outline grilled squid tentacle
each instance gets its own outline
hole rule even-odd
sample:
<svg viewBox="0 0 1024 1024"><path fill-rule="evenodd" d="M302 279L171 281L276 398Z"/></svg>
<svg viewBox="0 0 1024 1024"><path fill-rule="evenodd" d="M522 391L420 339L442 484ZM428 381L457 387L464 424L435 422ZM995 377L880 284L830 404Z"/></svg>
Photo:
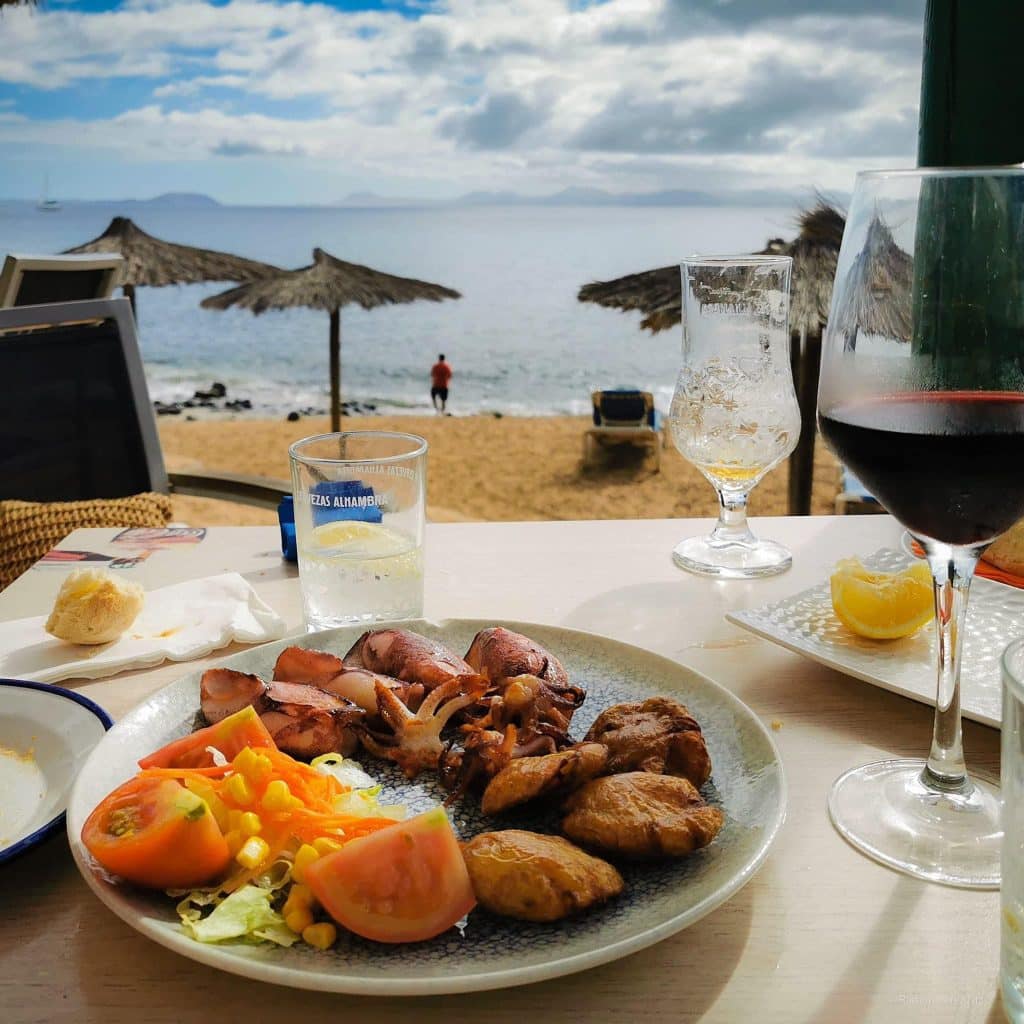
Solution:
<svg viewBox="0 0 1024 1024"><path fill-rule="evenodd" d="M379 716L390 731L390 735L381 735L368 729L363 733L363 744L374 755L394 761L409 778L415 778L422 770L437 768L445 745L440 735L453 714L477 700L487 689L487 681L481 676L465 675L452 679L431 691L415 713L405 706L392 690L378 682L376 688Z"/></svg>

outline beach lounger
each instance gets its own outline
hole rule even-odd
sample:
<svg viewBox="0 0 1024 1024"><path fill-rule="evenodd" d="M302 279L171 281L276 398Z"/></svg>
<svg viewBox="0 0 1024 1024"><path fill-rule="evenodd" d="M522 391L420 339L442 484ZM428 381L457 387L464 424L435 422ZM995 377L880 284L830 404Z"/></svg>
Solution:
<svg viewBox="0 0 1024 1024"><path fill-rule="evenodd" d="M885 514L887 511L880 503L847 468L843 467L841 474L841 491L835 499L835 514L839 515L848 514Z"/></svg>
<svg viewBox="0 0 1024 1024"><path fill-rule="evenodd" d="M659 416L651 393L634 389L610 389L594 391L592 395L594 425L585 432L583 440L583 466L588 465L597 446L625 444L650 448L654 453L656 470L660 470L660 459L661 443Z"/></svg>

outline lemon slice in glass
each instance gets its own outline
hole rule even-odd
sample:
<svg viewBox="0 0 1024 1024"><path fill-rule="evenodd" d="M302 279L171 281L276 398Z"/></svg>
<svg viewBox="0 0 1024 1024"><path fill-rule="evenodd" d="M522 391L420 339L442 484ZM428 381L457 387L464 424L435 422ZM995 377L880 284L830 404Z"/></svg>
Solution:
<svg viewBox="0 0 1024 1024"><path fill-rule="evenodd" d="M925 562L916 562L897 573L876 572L866 569L857 558L841 560L830 578L832 607L836 615L845 626L858 635L873 639L894 639L909 636L935 617L931 571Z"/></svg>
<svg viewBox="0 0 1024 1024"><path fill-rule="evenodd" d="M313 543L319 551L373 558L382 558L403 554L415 545L409 536L379 524L352 520L340 520L320 525L312 530Z"/></svg>

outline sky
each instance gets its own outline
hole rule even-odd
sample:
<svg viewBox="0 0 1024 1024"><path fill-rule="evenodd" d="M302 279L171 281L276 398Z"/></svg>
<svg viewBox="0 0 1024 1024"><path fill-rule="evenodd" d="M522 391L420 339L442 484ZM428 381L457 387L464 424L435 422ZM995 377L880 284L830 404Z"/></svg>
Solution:
<svg viewBox="0 0 1024 1024"><path fill-rule="evenodd" d="M330 3L299 0L42 0L41 7L4 9L0 23L0 197L37 199L47 179L51 197L93 199L145 198L169 191L200 191L228 203L329 204L361 191L395 197L451 198L474 190L543 195L572 187L631 194L681 188L723 196L767 192L849 191L857 169L914 165L925 0L338 0Z"/></svg>

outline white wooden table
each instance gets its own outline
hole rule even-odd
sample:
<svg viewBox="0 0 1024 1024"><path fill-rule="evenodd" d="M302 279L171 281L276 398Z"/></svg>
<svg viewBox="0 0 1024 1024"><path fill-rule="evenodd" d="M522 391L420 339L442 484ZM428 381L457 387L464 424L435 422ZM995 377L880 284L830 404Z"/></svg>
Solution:
<svg viewBox="0 0 1024 1024"><path fill-rule="evenodd" d="M213 971L148 943L99 904L78 877L62 835L0 869L0 1022L99 1021L110 1024L158 1022L360 1021L462 1024L579 1021L853 1022L956 1022L1004 1020L998 998L998 894L947 889L900 876L862 857L832 831L825 798L833 779L850 766L881 757L922 755L930 739L931 709L831 671L740 630L723 619L728 610L757 606L822 581L837 558L897 545L901 529L888 516L760 519L754 529L791 547L795 566L780 578L751 582L716 582L682 573L673 566L668 552L681 537L711 528L708 520L431 525L427 537L427 616L537 621L597 632L656 651L704 673L733 691L774 728L789 782L789 812L781 834L760 873L731 901L679 935L623 960L577 975L511 991L406 1001L332 996L276 988ZM280 561L276 528L212 528L202 545L158 554L130 572L149 587L230 569L241 572L297 632L302 626L296 571ZM223 651L200 663L172 664L96 682L69 683L117 716L178 675L224 658ZM0 595L0 620L47 612L64 570L35 568ZM964 739L971 764L998 770L998 732L967 722ZM89 549L111 531L77 531L61 547Z"/></svg>

